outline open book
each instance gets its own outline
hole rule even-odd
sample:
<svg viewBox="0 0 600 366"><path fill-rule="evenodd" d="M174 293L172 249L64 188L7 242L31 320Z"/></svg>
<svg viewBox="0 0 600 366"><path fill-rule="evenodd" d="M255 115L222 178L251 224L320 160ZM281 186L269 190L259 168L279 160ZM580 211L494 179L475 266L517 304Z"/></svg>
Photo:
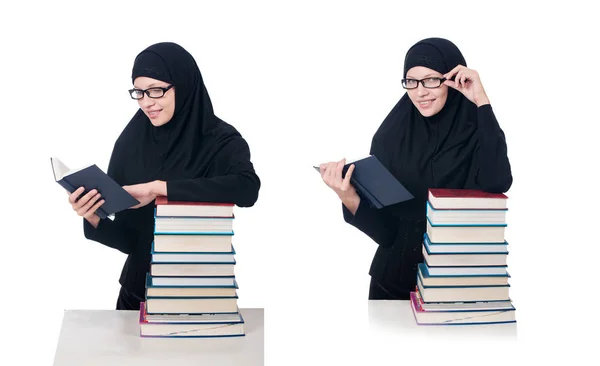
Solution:
<svg viewBox="0 0 600 366"><path fill-rule="evenodd" d="M365 158L352 162L346 164L343 169L343 178L351 164L355 165L350 181L353 186L361 197L367 199L371 206L378 209L415 198L385 167L373 154ZM313 167L320 172L318 165Z"/></svg>
<svg viewBox="0 0 600 366"><path fill-rule="evenodd" d="M86 189L82 195L84 195L95 188L101 195L101 199L105 200L104 204L95 213L103 219L115 213L122 211L140 203L97 166L95 164L77 169L71 170L56 157L51 157L51 163L55 181L70 193L82 186Z"/></svg>

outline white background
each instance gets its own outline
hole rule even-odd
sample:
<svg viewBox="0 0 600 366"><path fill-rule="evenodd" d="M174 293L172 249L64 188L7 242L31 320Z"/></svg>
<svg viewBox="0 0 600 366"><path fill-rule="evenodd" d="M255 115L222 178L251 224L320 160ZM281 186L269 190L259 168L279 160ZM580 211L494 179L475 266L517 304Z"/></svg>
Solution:
<svg viewBox="0 0 600 366"><path fill-rule="evenodd" d="M119 287L118 278L126 256L83 237L81 220L71 209L65 192L53 181L49 158L56 155L72 168L95 163L105 170L116 138L138 107L127 95L134 57L154 42L175 41L190 51L198 62L217 115L237 127L249 143L255 168L262 181L259 200L253 208L236 210L235 238L240 307L265 307L266 360L272 365L307 364L424 361L467 364L472 360L502 364L522 358L538 361L584 359L594 351L590 346L597 343L595 312L598 286L597 185L598 165L597 115L598 24L591 10L573 0L560 5L517 2L518 6L469 2L297 2L293 3L140 1L117 5L51 2L13 4L2 10L0 67L2 176L2 311L3 355L10 365L32 361L37 365L52 363L64 309L114 309ZM470 66L478 71L506 137L515 181L510 191L507 239L510 244L511 295L518 312L518 344L458 344L448 353L411 334L381 333L368 326L368 269L377 244L343 221L340 203L311 167L319 162L366 156L373 133L403 93L400 86L405 52L419 39L434 36L448 38L458 45Z"/></svg>

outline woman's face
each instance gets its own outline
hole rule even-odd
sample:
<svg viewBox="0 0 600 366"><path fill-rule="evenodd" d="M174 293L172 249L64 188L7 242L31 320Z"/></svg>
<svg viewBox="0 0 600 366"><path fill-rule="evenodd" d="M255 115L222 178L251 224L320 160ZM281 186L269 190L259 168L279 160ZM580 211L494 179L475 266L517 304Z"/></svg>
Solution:
<svg viewBox="0 0 600 366"><path fill-rule="evenodd" d="M172 89L167 90L162 97L154 98L149 97L146 93L142 94L142 98L138 100L139 106L148 117L153 125L157 127L164 125L170 121L174 114L175 108L175 91L173 87ZM155 79L147 77L137 77L134 81L134 88L140 90L144 90L152 88L166 88L170 86L168 83ZM163 91L159 89L149 91L151 95L155 94L160 96Z"/></svg>
<svg viewBox="0 0 600 366"><path fill-rule="evenodd" d="M448 91L448 86L442 83L439 87L433 88L425 88L421 82L418 82L417 87L413 89L408 89L407 92L410 99L421 114L426 117L432 116L438 113L444 106L447 99ZM442 78L442 74L434 70L420 66L416 66L410 69L409 69L406 75L406 79L421 80L431 78ZM434 79L429 81L434 85L437 85Z"/></svg>

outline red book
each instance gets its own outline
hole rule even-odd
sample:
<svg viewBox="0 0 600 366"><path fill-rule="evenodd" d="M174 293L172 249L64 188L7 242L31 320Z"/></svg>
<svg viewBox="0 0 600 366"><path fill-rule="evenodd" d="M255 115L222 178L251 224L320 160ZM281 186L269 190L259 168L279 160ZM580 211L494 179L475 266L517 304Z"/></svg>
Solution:
<svg viewBox="0 0 600 366"><path fill-rule="evenodd" d="M172 201L168 200L167 196L158 196L155 201L155 205L173 205L196 206L233 206L233 203L208 202L186 201Z"/></svg>
<svg viewBox="0 0 600 366"><path fill-rule="evenodd" d="M501 209L505 210L508 197L503 193L491 193L480 190L468 189L449 189L433 188L429 190L429 202L434 209Z"/></svg>
<svg viewBox="0 0 600 366"><path fill-rule="evenodd" d="M219 202L178 201L171 201L165 196L158 196L155 201L156 209L156 216L163 216L190 217L233 217L233 203Z"/></svg>

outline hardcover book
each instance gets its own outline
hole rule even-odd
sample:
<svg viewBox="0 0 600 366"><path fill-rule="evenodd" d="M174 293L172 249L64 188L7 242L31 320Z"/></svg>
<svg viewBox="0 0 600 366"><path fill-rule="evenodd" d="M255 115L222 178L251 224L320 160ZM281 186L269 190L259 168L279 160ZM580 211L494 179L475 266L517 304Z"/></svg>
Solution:
<svg viewBox="0 0 600 366"><path fill-rule="evenodd" d="M376 156L372 155L371 156L346 164L343 169L343 177L353 163L355 167L351 177L351 183L361 197L368 200L371 206L378 209L415 198L387 169L379 160ZM316 171L320 171L319 167L315 166Z"/></svg>
<svg viewBox="0 0 600 366"><path fill-rule="evenodd" d="M101 194L101 198L105 201L103 205L95 212L102 220L110 215L122 211L139 204L139 201L132 196L96 165L90 165L79 169L71 170L56 157L51 157L51 163L55 181L70 193L83 186L85 190L82 196L95 189Z"/></svg>

